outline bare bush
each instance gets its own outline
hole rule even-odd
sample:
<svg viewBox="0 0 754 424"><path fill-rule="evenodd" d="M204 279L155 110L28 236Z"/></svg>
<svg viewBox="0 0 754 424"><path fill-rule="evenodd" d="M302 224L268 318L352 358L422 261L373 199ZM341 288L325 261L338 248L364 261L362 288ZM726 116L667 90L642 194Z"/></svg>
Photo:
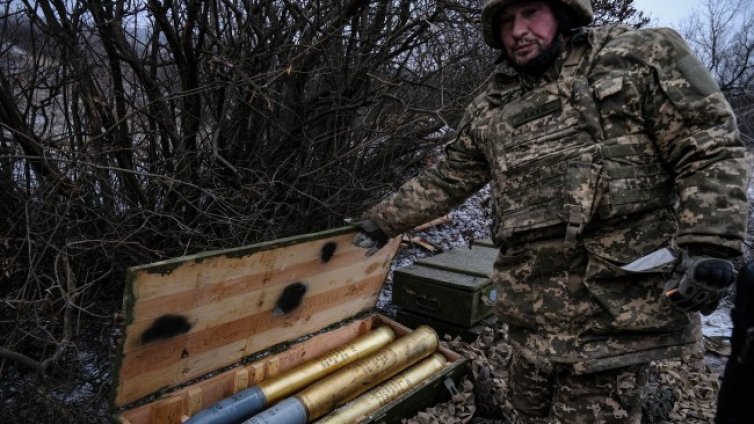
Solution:
<svg viewBox="0 0 754 424"><path fill-rule="evenodd" d="M733 106L739 119L739 125L744 141L749 146L754 147L754 109L751 104L754 99L754 6L746 0L722 0L718 1L706 0L696 13L689 16L681 25L681 31L695 53L705 64L717 81L719 86Z"/></svg>
<svg viewBox="0 0 754 424"><path fill-rule="evenodd" d="M649 19L642 11L638 10L634 7L633 0L592 0L592 4L594 11L594 21L595 25L600 25L617 22L627 24L636 27L642 27L649 23Z"/></svg>

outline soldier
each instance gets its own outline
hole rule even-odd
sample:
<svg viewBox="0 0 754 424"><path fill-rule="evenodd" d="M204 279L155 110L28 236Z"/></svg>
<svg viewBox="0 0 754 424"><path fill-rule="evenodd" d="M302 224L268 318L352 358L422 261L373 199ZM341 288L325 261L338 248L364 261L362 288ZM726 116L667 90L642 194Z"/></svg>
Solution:
<svg viewBox="0 0 754 424"><path fill-rule="evenodd" d="M351 223L363 230L354 242L366 248L379 248L385 240L443 214L490 181L493 199L493 239L501 248L492 273L498 292L497 315L508 324L513 353L509 366L510 398L519 422L607 423L640 422L648 362L700 350L700 312L710 313L734 279L734 269L728 259L740 255L748 216L746 190L750 175L749 159L739 137L734 115L715 82L677 33L667 29L635 29L618 25L584 29L594 16L589 0L488 0L481 13L485 43L502 51L487 89L469 105L443 160L370 209L364 218Z"/></svg>
<svg viewBox="0 0 754 424"><path fill-rule="evenodd" d="M736 284L736 292L734 306L731 312L733 327L731 338L731 352L724 371L723 378L720 388L715 419L715 424L741 424L751 421L751 414L750 410L754 396L754 260L743 267Z"/></svg>

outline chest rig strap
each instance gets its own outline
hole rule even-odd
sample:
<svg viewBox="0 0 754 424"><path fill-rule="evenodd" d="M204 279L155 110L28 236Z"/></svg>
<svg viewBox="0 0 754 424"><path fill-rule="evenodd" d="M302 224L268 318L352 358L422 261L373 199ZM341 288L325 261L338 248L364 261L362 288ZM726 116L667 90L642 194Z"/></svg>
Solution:
<svg viewBox="0 0 754 424"><path fill-rule="evenodd" d="M597 173L593 172L596 170L590 160L571 165L567 177L567 182L563 212L566 225L566 230L564 242L564 247L567 253L576 247L578 235L583 231L591 215L595 194ZM588 44L584 31L572 35L571 48L562 66L560 78L564 80L573 80L579 70L584 67L587 56Z"/></svg>
<svg viewBox="0 0 754 424"><path fill-rule="evenodd" d="M594 212L597 199L597 186L600 181L601 165L594 162L590 152L585 152L579 160L570 162L567 166L564 196L563 218L566 224L566 230L564 242L564 247L567 251L576 247L577 238L583 231Z"/></svg>

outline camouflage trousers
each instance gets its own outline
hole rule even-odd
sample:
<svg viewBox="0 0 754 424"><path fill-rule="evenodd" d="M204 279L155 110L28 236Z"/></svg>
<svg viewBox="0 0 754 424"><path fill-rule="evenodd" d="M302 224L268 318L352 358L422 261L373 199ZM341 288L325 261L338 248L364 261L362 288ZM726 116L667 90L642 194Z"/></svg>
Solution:
<svg viewBox="0 0 754 424"><path fill-rule="evenodd" d="M646 398L646 384L649 364L639 364L595 373L575 375L571 366L557 365L544 369L529 361L514 347L513 354L509 366L509 399L517 414L516 423L525 424L553 424L557 423L572 424L597 424L628 423L637 424L641 422L642 407Z"/></svg>

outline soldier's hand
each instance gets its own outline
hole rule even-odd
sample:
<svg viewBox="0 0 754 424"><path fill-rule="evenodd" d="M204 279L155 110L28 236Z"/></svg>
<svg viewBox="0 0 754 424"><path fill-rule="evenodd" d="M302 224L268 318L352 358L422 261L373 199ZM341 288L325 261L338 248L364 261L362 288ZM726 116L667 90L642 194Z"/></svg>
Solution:
<svg viewBox="0 0 754 424"><path fill-rule="evenodd" d="M714 311L736 278L736 272L732 263L728 260L715 258L695 256L688 256L684 251L682 260L665 286L664 294L674 307L685 312L692 312L699 311L704 315L709 315Z"/></svg>
<svg viewBox="0 0 754 424"><path fill-rule="evenodd" d="M356 219L349 218L345 219L346 223L359 229L359 233L354 238L352 243L359 247L367 249L366 256L371 256L380 249L388 242L389 238L377 225L373 220L367 218L365 219Z"/></svg>

